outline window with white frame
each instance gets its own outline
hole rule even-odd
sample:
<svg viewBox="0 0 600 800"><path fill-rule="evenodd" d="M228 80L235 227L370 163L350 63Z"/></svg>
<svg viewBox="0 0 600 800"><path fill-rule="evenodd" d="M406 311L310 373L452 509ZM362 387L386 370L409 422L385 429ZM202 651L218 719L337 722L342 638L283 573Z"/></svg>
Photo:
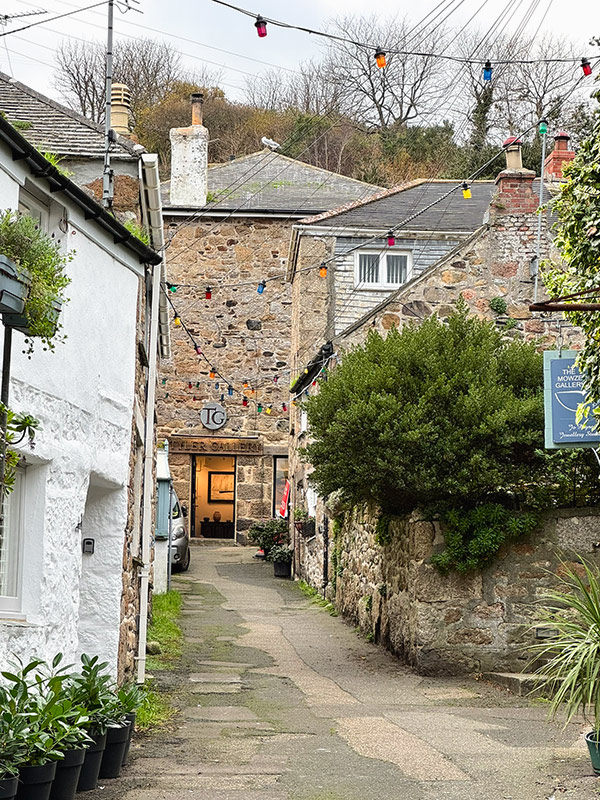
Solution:
<svg viewBox="0 0 600 800"><path fill-rule="evenodd" d="M411 272L411 254L407 252L381 251L357 251L355 255L355 287L366 289L394 289L404 284L409 280Z"/></svg>
<svg viewBox="0 0 600 800"><path fill-rule="evenodd" d="M21 612L21 582L23 525L22 498L23 500L24 470L17 469L14 488L5 501L4 523L0 527L0 612Z"/></svg>
<svg viewBox="0 0 600 800"><path fill-rule="evenodd" d="M43 231L48 231L49 227L49 205L43 200L25 189L21 189L19 196L19 204L18 209L21 214L31 216L38 224Z"/></svg>

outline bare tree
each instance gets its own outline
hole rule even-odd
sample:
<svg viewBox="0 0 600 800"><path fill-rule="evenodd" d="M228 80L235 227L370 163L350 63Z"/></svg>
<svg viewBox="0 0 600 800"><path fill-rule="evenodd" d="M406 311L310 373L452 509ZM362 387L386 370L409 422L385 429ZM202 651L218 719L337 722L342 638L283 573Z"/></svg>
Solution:
<svg viewBox="0 0 600 800"><path fill-rule="evenodd" d="M341 110L358 122L384 130L394 123L406 124L419 118L423 111L434 107L444 93L443 64L433 56L404 54L400 51L411 50L409 26L405 20L380 20L375 17L362 17L348 16L334 21L332 29L335 34L356 42L377 42L387 53L387 66L384 70L378 68L372 47L331 40L325 61L325 74L339 92ZM418 46L420 52L433 53L442 46L446 34L441 28L430 34L424 34Z"/></svg>
<svg viewBox="0 0 600 800"><path fill-rule="evenodd" d="M113 79L127 85L130 90L132 101L132 112L134 123L141 109L151 106L170 94L174 87L186 77L182 68L180 55L169 43L148 38L116 41L114 52ZM95 41L85 42L65 40L59 46L56 52L55 84L71 108L96 121L101 121L104 115L105 91L104 43Z"/></svg>

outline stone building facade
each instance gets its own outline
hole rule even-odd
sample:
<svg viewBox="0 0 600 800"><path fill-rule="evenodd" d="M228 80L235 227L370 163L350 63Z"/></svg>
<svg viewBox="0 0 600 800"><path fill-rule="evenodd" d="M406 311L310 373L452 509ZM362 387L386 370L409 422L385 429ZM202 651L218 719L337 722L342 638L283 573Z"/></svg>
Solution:
<svg viewBox="0 0 600 800"><path fill-rule="evenodd" d="M558 568L559 549L591 556L600 533L597 508L548 512L541 530L525 542L503 550L497 562L476 577L443 577L427 561L442 540L439 526L415 516L409 521L397 521L392 543L384 548L375 543L376 510L337 508L335 498L319 499L310 485L311 465L304 463L298 454L310 435L302 408L295 406L291 418L290 471L294 506L304 507L316 522L308 537L295 532L295 572L335 601L338 609L368 635L398 653L424 673L523 669L522 647L531 615L531 605L548 582L544 569ZM580 331L555 316L541 315L529 311L536 289L531 267L536 255L538 225L539 181L518 163L499 174L492 199L476 229L444 257L423 271L338 333L330 317L335 304L333 276L328 285L302 266L333 251L332 237L307 236L298 251L296 273L293 277L293 321L292 358L295 380L291 391L297 395L317 391L323 353L343 358L343 351L363 342L368 332L374 329L385 335L388 330L417 322L434 313L447 318L461 297L473 314L493 320L510 335L537 340L542 348L578 349ZM540 258L555 257L546 211L542 216ZM540 281L538 301L545 298ZM563 162L550 154L551 164ZM320 337L310 340L310 328ZM338 517L344 521L341 527L332 520ZM329 350L323 350L327 334ZM556 146L564 144L560 134Z"/></svg>
<svg viewBox="0 0 600 800"><path fill-rule="evenodd" d="M167 240L168 289L172 318L177 323L172 330L173 358L163 364L158 399L159 436L169 441L169 463L178 497L188 509L191 537L231 538L242 543L253 521L276 516L288 471L291 289L284 279L292 224L306 214L313 214L372 193L378 188L322 170L268 150L212 166L206 163L207 130L202 124L202 96L192 95L192 126L171 131L172 163L171 181L163 187L165 228Z"/></svg>

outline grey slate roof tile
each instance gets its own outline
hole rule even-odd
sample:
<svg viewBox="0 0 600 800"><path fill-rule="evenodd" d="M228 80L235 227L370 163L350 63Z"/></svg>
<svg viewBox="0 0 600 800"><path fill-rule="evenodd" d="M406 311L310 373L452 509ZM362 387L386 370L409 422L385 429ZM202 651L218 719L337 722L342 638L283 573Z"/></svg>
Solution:
<svg viewBox="0 0 600 800"><path fill-rule="evenodd" d="M23 84L0 72L0 109L10 122L19 121L30 123L30 128L20 131L26 139L43 152L51 152L60 156L83 157L102 159L104 152L104 131L103 127ZM144 149L127 139L119 136L117 142L113 145L112 158L135 160Z"/></svg>
<svg viewBox="0 0 600 800"><path fill-rule="evenodd" d="M408 230L421 231L452 231L468 233L477 229L481 224L496 188L494 181L482 181L471 183L472 199L464 200L460 188L410 221L403 222L442 197L455 185L456 181L424 181L401 186L370 198L352 208L335 210L316 219L305 219L301 222L319 227L329 226L353 228L370 228L376 230L404 227Z"/></svg>
<svg viewBox="0 0 600 800"><path fill-rule="evenodd" d="M310 165L268 150L263 150L225 163L210 165L208 172L208 191L216 200L206 205L206 210L231 211L264 211L307 214L320 212L370 195L379 190L378 187ZM164 205L169 205L169 182L162 185Z"/></svg>

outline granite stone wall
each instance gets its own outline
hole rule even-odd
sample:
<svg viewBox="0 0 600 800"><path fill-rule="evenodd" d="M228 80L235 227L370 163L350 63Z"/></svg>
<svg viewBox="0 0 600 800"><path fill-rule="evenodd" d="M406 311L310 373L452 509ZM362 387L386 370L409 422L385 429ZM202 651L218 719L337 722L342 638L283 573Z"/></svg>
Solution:
<svg viewBox="0 0 600 800"><path fill-rule="evenodd" d="M524 671L529 659L524 647L535 640L536 634L531 625L536 604L546 589L555 583L554 574L561 572L561 559L576 565L578 554L599 561L595 545L600 538L600 517L597 509L561 509L547 513L540 529L525 539L503 547L493 564L481 572L464 575L452 574L444 576L428 562L431 553L444 546L440 524L423 519L416 513L409 519L392 521L390 543L381 547L374 538L378 514L362 507L346 515L344 524L331 548L336 549L339 564L335 581L335 602L340 613L370 638L391 650L424 674L454 674L490 671Z"/></svg>

